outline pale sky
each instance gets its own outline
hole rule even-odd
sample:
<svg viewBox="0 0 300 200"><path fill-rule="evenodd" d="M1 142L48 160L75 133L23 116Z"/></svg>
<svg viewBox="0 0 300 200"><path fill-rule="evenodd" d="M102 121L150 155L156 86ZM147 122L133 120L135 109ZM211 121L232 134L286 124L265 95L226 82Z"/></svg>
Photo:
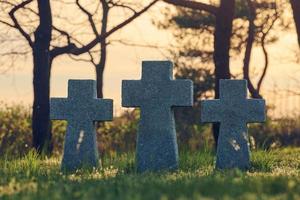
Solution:
<svg viewBox="0 0 300 200"><path fill-rule="evenodd" d="M120 96L121 98L121 81L124 79L140 79L141 63L144 60L163 60L166 58L162 54L163 49L160 50L152 48L132 47L116 44L108 47L108 56L104 82L104 94L105 98L110 98L114 100L115 113L121 110ZM300 77L300 64L296 64L293 60L294 58L293 51L298 48L296 35L293 29L290 33L281 34L280 39L276 44L268 47L270 58L270 64L268 73L263 86L263 92L268 93L269 90L273 89L275 84L282 89L289 87L297 89L290 77ZM26 62L19 62L18 66L15 70L11 70L4 74L0 74L0 100L9 103L18 103L31 104L33 99L32 90L32 67L31 58ZM113 38L122 38L134 43L154 45L165 47L172 43L172 36L170 31L158 30L151 22L154 16L158 14L162 4L151 9L151 12L147 13L119 32L113 35ZM65 97L67 94L67 83L69 79L95 79L94 68L87 63L71 61L67 56L56 59L53 65L52 76L51 97ZM263 65L264 61L261 49L255 47L252 58L252 66L258 69ZM231 70L234 72L241 72L242 66L242 57L231 61Z"/></svg>

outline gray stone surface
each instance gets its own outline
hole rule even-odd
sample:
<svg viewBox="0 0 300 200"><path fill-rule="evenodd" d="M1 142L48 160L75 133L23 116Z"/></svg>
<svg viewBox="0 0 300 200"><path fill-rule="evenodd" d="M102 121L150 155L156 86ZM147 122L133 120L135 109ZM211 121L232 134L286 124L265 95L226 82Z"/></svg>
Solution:
<svg viewBox="0 0 300 200"><path fill-rule="evenodd" d="M220 80L220 99L214 100L205 100L201 102L201 122L220 122L220 130L218 142L216 168L221 169L233 169L231 168L248 169L250 166L250 154L248 142L247 123L260 122L265 121L265 101L261 99L247 99L247 80Z"/></svg>
<svg viewBox="0 0 300 200"><path fill-rule="evenodd" d="M167 61L145 61L142 65L142 80L124 80L122 83L122 105L125 107L141 107L141 116L138 133L137 142L137 156L136 154L137 168L138 172L152 171L152 172L164 170L173 170L178 168L178 150L176 136L175 124L173 110L173 106L192 106L193 102L193 85L191 80L173 80L173 67L171 62Z"/></svg>
<svg viewBox="0 0 300 200"><path fill-rule="evenodd" d="M113 101L108 99L97 99L96 94L96 81L90 80L69 80L68 87L68 98L51 98L50 103L50 118L56 120L67 120L68 124L65 138L63 159L61 169L68 171L73 171L85 167L91 168L92 167L97 167L99 163L96 137L95 130L95 121L103 121L112 120L112 115Z"/></svg>

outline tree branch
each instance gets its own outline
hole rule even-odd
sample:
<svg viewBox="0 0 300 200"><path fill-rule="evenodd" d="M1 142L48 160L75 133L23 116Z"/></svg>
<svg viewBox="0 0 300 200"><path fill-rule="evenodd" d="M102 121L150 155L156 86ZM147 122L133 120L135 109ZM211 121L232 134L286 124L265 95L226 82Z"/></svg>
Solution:
<svg viewBox="0 0 300 200"><path fill-rule="evenodd" d="M7 26L13 28L17 28L12 24L10 24L10 23L3 20L0 20L0 24L1 23Z"/></svg>
<svg viewBox="0 0 300 200"><path fill-rule="evenodd" d="M257 86L257 90L260 91L262 84L267 72L269 64L269 58L267 50L265 46L265 41L268 34L271 30L273 27L275 23L278 19L278 13L276 7L275 9L275 13L270 25L265 32L263 30L262 32L261 45L265 59L265 63L263 72L258 82Z"/></svg>
<svg viewBox="0 0 300 200"><path fill-rule="evenodd" d="M69 54L78 55L88 52L91 49L104 39L113 34L113 33L127 25L135 19L144 13L151 8L154 4L158 2L160 0L154 0L144 8L127 19L110 30L103 35L100 35L87 44L81 47L76 47L76 45L74 44L70 44L63 47L57 47L52 50L51 53L54 57L64 54L69 53Z"/></svg>
<svg viewBox="0 0 300 200"><path fill-rule="evenodd" d="M247 0L247 2L249 9L249 16L248 23L249 21L248 33L248 37L247 39L245 53L243 63L244 61L243 72L244 79L248 81L248 88L250 93L253 98L262 98L257 89L256 90L250 78L250 74L249 76L250 71L249 68L250 68L250 64L252 49L255 38L255 26L254 21L256 18L256 9L252 1L251 0Z"/></svg>
<svg viewBox="0 0 300 200"><path fill-rule="evenodd" d="M26 0L12 8L12 9L9 13L9 15L12 20L14 24L14 26L21 34L27 41L29 43L30 47L33 47L33 41L31 39L30 35L27 33L25 31L21 26L18 21L16 17L15 18L15 13L20 9L25 7L25 6L33 1L34 0Z"/></svg>
<svg viewBox="0 0 300 200"><path fill-rule="evenodd" d="M205 11L212 14L216 15L218 11L218 7L211 5L199 2L196 2L188 0L162 0L165 2L169 4L173 4L174 5L183 7L188 8L200 10Z"/></svg>
<svg viewBox="0 0 300 200"><path fill-rule="evenodd" d="M98 36L99 34L94 21L93 19L93 15L80 4L79 0L76 0L76 4L82 12L86 14L88 18L88 20L90 24L95 35Z"/></svg>
<svg viewBox="0 0 300 200"><path fill-rule="evenodd" d="M136 10L135 10L131 7L127 5L122 4L114 2L110 1L112 2L109 2L110 7L118 7L125 8L133 12L134 13L136 13Z"/></svg>
<svg viewBox="0 0 300 200"><path fill-rule="evenodd" d="M130 46L137 47L146 48L161 49L166 49L166 47L156 45L144 44L132 43L127 41L121 40L113 40L109 42L113 43L114 42L119 43L126 46Z"/></svg>
<svg viewBox="0 0 300 200"><path fill-rule="evenodd" d="M62 35L66 37L67 39L67 43L70 44L71 42L71 36L65 31L53 25L52 26L53 30L54 30L58 32Z"/></svg>

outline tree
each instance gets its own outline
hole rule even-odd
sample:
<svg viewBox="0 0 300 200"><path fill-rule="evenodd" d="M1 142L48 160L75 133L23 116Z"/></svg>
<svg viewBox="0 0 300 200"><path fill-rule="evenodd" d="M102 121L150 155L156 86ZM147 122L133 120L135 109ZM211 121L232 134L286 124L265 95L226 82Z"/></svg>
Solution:
<svg viewBox="0 0 300 200"><path fill-rule="evenodd" d="M33 74L33 79L34 97L32 118L33 140L33 146L40 152L43 147L47 146L47 150L51 152L51 147L50 143L51 140L49 113L49 103L50 81L50 71L52 60L50 56L50 45L52 33L52 19L50 1L38 0L37 2L38 8L38 12L31 10L35 13L39 13L38 24L37 28L35 29L33 33L29 33L22 27L15 14L21 9L25 9L32 10L27 7L34 0L27 0L15 5L15 4L9 1L1 1L2 4L13 6L8 13L12 22L9 22L1 20L1 22L11 28L18 30L19 32L27 42L32 51L33 63L34 67ZM45 145L48 141L49 145Z"/></svg>
<svg viewBox="0 0 300 200"><path fill-rule="evenodd" d="M215 18L214 43L214 50L213 57L215 66L214 70L215 80L215 86L214 90L215 94L215 98L219 98L219 89L218 84L220 79L230 79L231 77L229 63L230 57L229 55L230 43L232 32L232 25L234 17L235 5L235 0L221 0L219 6L215 6L215 5L192 1L182 0L163 0L167 3L183 7L206 12L214 16ZM213 132L215 141L218 141L219 127L219 123L213 123Z"/></svg>
<svg viewBox="0 0 300 200"><path fill-rule="evenodd" d="M267 44L273 43L278 40L278 36L270 34L271 31L275 24L281 16L283 10L279 11L277 4L281 5L275 1L258 2L250 0L247 0L248 12L247 18L248 22L248 29L247 33L248 35L246 40L244 57L243 64L243 78L248 81L248 88L250 93L253 98L263 98L260 92L263 81L267 73L268 68L269 64L269 56L266 47ZM261 74L258 79L256 87L255 87L253 82L250 77L250 62L251 58L252 48L254 44L261 46L264 56L265 61L263 69Z"/></svg>
<svg viewBox="0 0 300 200"><path fill-rule="evenodd" d="M159 26L166 29L172 28L174 33L175 39L178 39L178 46L172 47L171 54L175 59L180 60L181 67L188 65L192 65L197 68L208 67L213 60L215 68L215 98L218 98L218 85L219 79L230 78L230 73L229 62L230 56L239 56L244 51L244 56L243 77L249 81L248 87L252 97L261 97L260 90L263 80L267 72L268 62L268 55L265 45L276 41L277 38L273 35L270 32L278 18L278 10L275 1L249 1L251 0L244 1L238 0L234 2L220 2L219 6L212 4L207 4L191 1L175 1L169 0L165 2L178 5L175 14L168 10L164 13L166 17L165 21L159 24ZM266 61L260 77L257 81L257 86L255 87L253 82L250 77L250 63L252 48L253 45L257 45L262 46ZM216 142L218 137L218 124L214 124L214 136Z"/></svg>
<svg viewBox="0 0 300 200"><path fill-rule="evenodd" d="M72 47L72 43L70 43L64 47L62 49L63 54L69 54L73 59L78 60L85 61L91 63L95 68L97 83L97 92L98 98L103 98L103 77L105 68L107 53L107 47L109 44L108 37L111 33L108 29L110 19L109 12L113 9L117 8L121 8L128 11L132 13L132 17L128 18L130 21L123 21L127 24L119 24L122 26L129 24L132 20L138 17L145 12L154 5L157 1L153 1L138 12L136 11L137 9L129 3L118 1L96 0L100 2L100 5L96 6L93 6L93 12L90 8L90 11L88 3L86 6L80 0L76 0L76 4L80 11L87 17L88 25L91 30L93 37L97 38L104 36L103 39L93 41L84 46L80 40L80 36L74 36L71 32L63 31L67 37L77 45L81 45L81 48L77 48ZM88 54L88 58L77 57L84 53ZM115 26L116 31L122 28L122 27ZM99 31L97 27L101 27ZM100 10L103 12L96 12ZM138 6L142 8L142 5ZM86 51L82 51L83 48Z"/></svg>
<svg viewBox="0 0 300 200"><path fill-rule="evenodd" d="M118 24L109 30L105 30L94 36L88 43L78 43L78 40L74 39L67 31L62 30L52 23L53 17L49 0L37 0L37 2L30 0L23 1L19 3L15 3L15 1L1 0L0 2L4 13L9 15L1 18L0 22L10 28L17 30L27 42L30 50L26 52L32 52L33 62L33 72L34 76L33 80L34 96L32 119L33 145L40 153L44 150L47 152L51 152L51 136L49 114L50 76L53 60L59 56L66 54L77 56L88 52L98 44L104 43L106 38L127 25L154 5L159 0L155 0L151 2L139 11L134 11L134 14ZM22 52L9 49L11 51L3 53L6 55L22 54ZM27 16L27 21L16 17L17 12L22 12L23 16ZM55 45L55 39L59 41L64 40L61 38L66 38L64 45ZM37 3L38 10L36 10L28 4ZM60 35L58 37L53 38L53 31ZM37 28L35 25L37 20L39 22ZM105 1L99 1L104 5ZM77 0L77 5L80 5ZM113 3L113 1L109 1L108 2Z"/></svg>

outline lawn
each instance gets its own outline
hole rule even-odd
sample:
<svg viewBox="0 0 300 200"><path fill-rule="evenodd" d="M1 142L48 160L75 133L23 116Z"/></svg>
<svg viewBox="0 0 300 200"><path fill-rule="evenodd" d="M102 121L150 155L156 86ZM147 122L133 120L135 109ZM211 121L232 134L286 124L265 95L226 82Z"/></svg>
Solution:
<svg viewBox="0 0 300 200"><path fill-rule="evenodd" d="M178 199L182 200L187 199L239 199L243 200L254 199L300 199L300 148L288 148L269 151L256 151L252 153L252 168L247 172L243 172L236 170L222 172L214 170L214 158L213 153L206 151L202 151L195 153L181 153L180 158L180 170L171 173L147 174L136 174L134 171L134 155L126 154L119 155L114 158L104 158L102 164L104 168L91 171L80 171L73 174L62 174L59 169L59 159L55 158L39 160L33 152L21 159L10 159L4 156L0 160L0 200L13 199L44 200L49 199L53 200L58 199L84 199L88 200L95 199L118 199L127 200L144 199L142 200L152 199L157 200Z"/></svg>

